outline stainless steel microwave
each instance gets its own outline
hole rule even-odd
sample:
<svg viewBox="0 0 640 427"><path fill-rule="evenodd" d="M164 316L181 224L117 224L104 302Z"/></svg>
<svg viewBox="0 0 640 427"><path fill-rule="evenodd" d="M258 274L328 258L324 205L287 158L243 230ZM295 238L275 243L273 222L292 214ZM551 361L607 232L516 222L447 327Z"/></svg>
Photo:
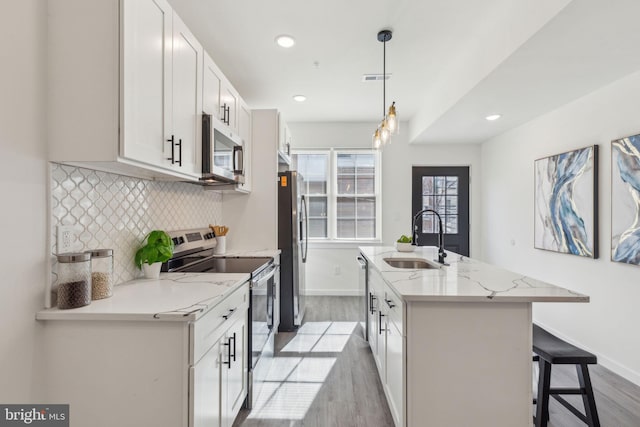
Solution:
<svg viewBox="0 0 640 427"><path fill-rule="evenodd" d="M207 114L203 114L202 123L202 181L207 182L238 183L244 183L243 143L239 135L233 133L228 127L211 115Z"/></svg>

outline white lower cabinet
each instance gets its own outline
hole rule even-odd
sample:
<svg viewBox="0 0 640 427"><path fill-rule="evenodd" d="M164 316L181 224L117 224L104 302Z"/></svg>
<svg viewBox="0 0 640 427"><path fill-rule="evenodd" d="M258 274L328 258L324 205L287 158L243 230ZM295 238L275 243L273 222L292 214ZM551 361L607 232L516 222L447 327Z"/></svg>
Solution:
<svg viewBox="0 0 640 427"><path fill-rule="evenodd" d="M88 316L86 320L48 320L43 323L43 351L47 354L43 375L38 379L44 401L69 403L71 410L71 424L78 426L107 427L119 426L190 427L231 427L247 394L248 360L247 321L249 301L249 282L240 287L195 321L184 321L178 317L137 320L100 320L99 316L94 320Z"/></svg>
<svg viewBox="0 0 640 427"><path fill-rule="evenodd" d="M369 267L368 279L369 291L368 302L369 343L375 361L394 422L397 427L404 426L405 400L405 367L406 339L404 333L404 309L402 301L386 284L377 270Z"/></svg>

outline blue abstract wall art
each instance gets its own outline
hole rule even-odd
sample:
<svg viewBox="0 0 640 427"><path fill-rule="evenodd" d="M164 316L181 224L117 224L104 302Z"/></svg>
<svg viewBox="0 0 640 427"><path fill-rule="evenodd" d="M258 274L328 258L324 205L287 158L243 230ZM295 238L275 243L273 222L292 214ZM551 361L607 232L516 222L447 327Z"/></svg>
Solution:
<svg viewBox="0 0 640 427"><path fill-rule="evenodd" d="M611 183L612 189L611 223L612 247L611 257L612 261L640 265L640 135L636 135L612 141L612 179Z"/></svg>
<svg viewBox="0 0 640 427"><path fill-rule="evenodd" d="M588 147L535 160L534 166L535 178L535 196L534 244L535 248L593 258L598 258L597 176L598 172L598 145Z"/></svg>

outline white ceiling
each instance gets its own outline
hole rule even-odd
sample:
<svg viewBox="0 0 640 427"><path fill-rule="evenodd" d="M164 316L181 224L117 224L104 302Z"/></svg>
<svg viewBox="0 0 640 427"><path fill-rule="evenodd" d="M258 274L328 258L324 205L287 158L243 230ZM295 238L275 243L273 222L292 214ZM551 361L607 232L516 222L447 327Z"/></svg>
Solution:
<svg viewBox="0 0 640 427"><path fill-rule="evenodd" d="M375 122L383 118L382 82L362 83L362 74L382 73L382 44L375 39L378 31L384 28L393 29L393 39L387 43L387 72L393 75L387 82L387 104L396 101L401 119L409 123L404 128L413 143L480 142L640 69L640 34L634 22L640 14L640 0L418 0L169 0L172 5L202 43L251 108L279 108L288 121ZM291 34L298 43L291 49L282 49L273 42L278 34ZM494 112L503 113L503 119L488 123L483 117ZM297 94L307 95L307 102L297 103L291 97Z"/></svg>

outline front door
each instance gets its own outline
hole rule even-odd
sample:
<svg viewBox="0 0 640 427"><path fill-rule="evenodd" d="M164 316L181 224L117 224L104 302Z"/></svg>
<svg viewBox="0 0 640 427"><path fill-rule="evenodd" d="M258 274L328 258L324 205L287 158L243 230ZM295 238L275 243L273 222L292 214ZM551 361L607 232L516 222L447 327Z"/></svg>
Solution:
<svg viewBox="0 0 640 427"><path fill-rule="evenodd" d="M444 231L444 248L462 255L469 256L469 167L420 167L414 166L412 170L412 217L422 209L429 208L438 212L442 220ZM415 221L418 228L418 246L438 246L438 219L433 213L424 213L421 220Z"/></svg>

